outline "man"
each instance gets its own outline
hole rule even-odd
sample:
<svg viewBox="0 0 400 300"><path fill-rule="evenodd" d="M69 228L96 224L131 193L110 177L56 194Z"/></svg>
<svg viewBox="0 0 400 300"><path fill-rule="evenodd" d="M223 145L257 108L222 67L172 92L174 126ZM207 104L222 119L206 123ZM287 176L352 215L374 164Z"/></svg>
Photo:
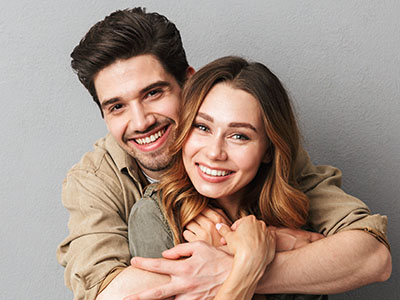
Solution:
<svg viewBox="0 0 400 300"><path fill-rule="evenodd" d="M182 244L170 250L165 256L170 260L133 258L131 267L127 237L127 221L131 207L142 195L147 184L157 181L170 164L169 146L173 138L179 115L180 93L185 80L195 72L187 62L178 29L164 17L137 8L114 13L92 27L71 54L73 68L100 108L109 132L107 136L96 143L94 151L86 154L68 173L63 185L63 203L70 213L69 235L58 248L58 260L65 268L65 284L72 289L76 299L118 299L140 292L140 299L165 299L174 295L178 299L209 299L214 295L230 271L232 257L202 242ZM303 293L320 294L341 292L373 282L386 280L391 274L391 258L386 239L386 217L371 214L363 202L344 193L340 188L341 172L335 168L312 166L306 153L302 152L298 157L296 173L300 187L310 199L309 225L315 230L329 237L310 243L306 232L290 232L299 239L304 235L307 245L295 250L278 253L258 285L257 293ZM222 221L217 211L207 210L209 221L216 223ZM190 257L183 260L177 260L181 257Z"/></svg>

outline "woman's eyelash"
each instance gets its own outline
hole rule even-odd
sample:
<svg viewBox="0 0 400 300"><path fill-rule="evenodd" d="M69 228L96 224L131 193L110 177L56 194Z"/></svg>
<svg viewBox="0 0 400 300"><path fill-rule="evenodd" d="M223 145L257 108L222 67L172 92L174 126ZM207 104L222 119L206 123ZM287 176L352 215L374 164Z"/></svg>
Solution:
<svg viewBox="0 0 400 300"><path fill-rule="evenodd" d="M193 124L194 127L202 131L208 131L209 129L208 127L202 124L194 123L196 124Z"/></svg>
<svg viewBox="0 0 400 300"><path fill-rule="evenodd" d="M248 140L251 139L247 136L243 134L234 134L231 136L235 139L242 140Z"/></svg>

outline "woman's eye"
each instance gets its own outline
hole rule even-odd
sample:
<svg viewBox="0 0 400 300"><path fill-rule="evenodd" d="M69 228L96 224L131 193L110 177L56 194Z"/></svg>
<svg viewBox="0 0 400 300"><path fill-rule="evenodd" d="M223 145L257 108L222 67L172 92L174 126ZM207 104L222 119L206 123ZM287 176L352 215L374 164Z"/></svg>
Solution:
<svg viewBox="0 0 400 300"><path fill-rule="evenodd" d="M249 137L243 134L235 134L231 137L234 139L239 140L249 140Z"/></svg>
<svg viewBox="0 0 400 300"><path fill-rule="evenodd" d="M200 124L194 124L193 126L201 131L205 131L205 132L209 131L209 128L207 126Z"/></svg>

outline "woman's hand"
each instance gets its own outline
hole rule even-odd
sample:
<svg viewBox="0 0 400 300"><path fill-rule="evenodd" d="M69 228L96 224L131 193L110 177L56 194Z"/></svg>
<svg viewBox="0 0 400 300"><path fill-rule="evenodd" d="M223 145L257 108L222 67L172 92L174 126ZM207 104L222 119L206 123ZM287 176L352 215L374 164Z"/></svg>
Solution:
<svg viewBox="0 0 400 300"><path fill-rule="evenodd" d="M207 207L194 219L186 226L183 235L186 241L190 242L197 241L203 241L215 247L219 247L222 246L221 241L221 236L216 229L215 225L219 223L225 224L229 226L232 225L230 221L223 211L219 209Z"/></svg>
<svg viewBox="0 0 400 300"><path fill-rule="evenodd" d="M276 244L275 235L275 231L268 228L263 221L257 220L254 216L250 215L240 219L233 224L231 228L225 224L220 223L216 225L218 231L226 242L229 250L234 256L234 261L232 270L227 279L219 291L215 299L219 300L232 299L251 299L254 293L257 283L263 275L267 266L271 263L275 256L275 250Z"/></svg>
<svg viewBox="0 0 400 300"><path fill-rule="evenodd" d="M245 260L247 264L251 263L255 266L260 266L260 268L265 268L273 259L275 255L276 240L275 231L266 226L264 222L260 220L257 220L255 216L250 215L237 220L230 228L225 224L220 223L215 226L222 237L222 244L226 243L229 251L233 256L234 254L236 260Z"/></svg>

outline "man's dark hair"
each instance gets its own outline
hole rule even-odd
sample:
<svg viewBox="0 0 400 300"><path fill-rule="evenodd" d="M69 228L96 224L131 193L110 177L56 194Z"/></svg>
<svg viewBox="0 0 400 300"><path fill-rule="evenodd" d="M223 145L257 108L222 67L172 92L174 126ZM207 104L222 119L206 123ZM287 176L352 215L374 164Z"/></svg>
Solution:
<svg viewBox="0 0 400 300"><path fill-rule="evenodd" d="M97 104L101 109L94 85L94 76L101 70L120 59L128 59L132 57L144 54L150 54L154 55L169 74L172 74L181 87L185 81L188 64L181 40L180 34L175 25L164 16L157 13L146 13L145 9L139 8L119 10L112 13L103 20L95 24L87 33L75 48L71 54L71 65L81 82L88 90Z"/></svg>

